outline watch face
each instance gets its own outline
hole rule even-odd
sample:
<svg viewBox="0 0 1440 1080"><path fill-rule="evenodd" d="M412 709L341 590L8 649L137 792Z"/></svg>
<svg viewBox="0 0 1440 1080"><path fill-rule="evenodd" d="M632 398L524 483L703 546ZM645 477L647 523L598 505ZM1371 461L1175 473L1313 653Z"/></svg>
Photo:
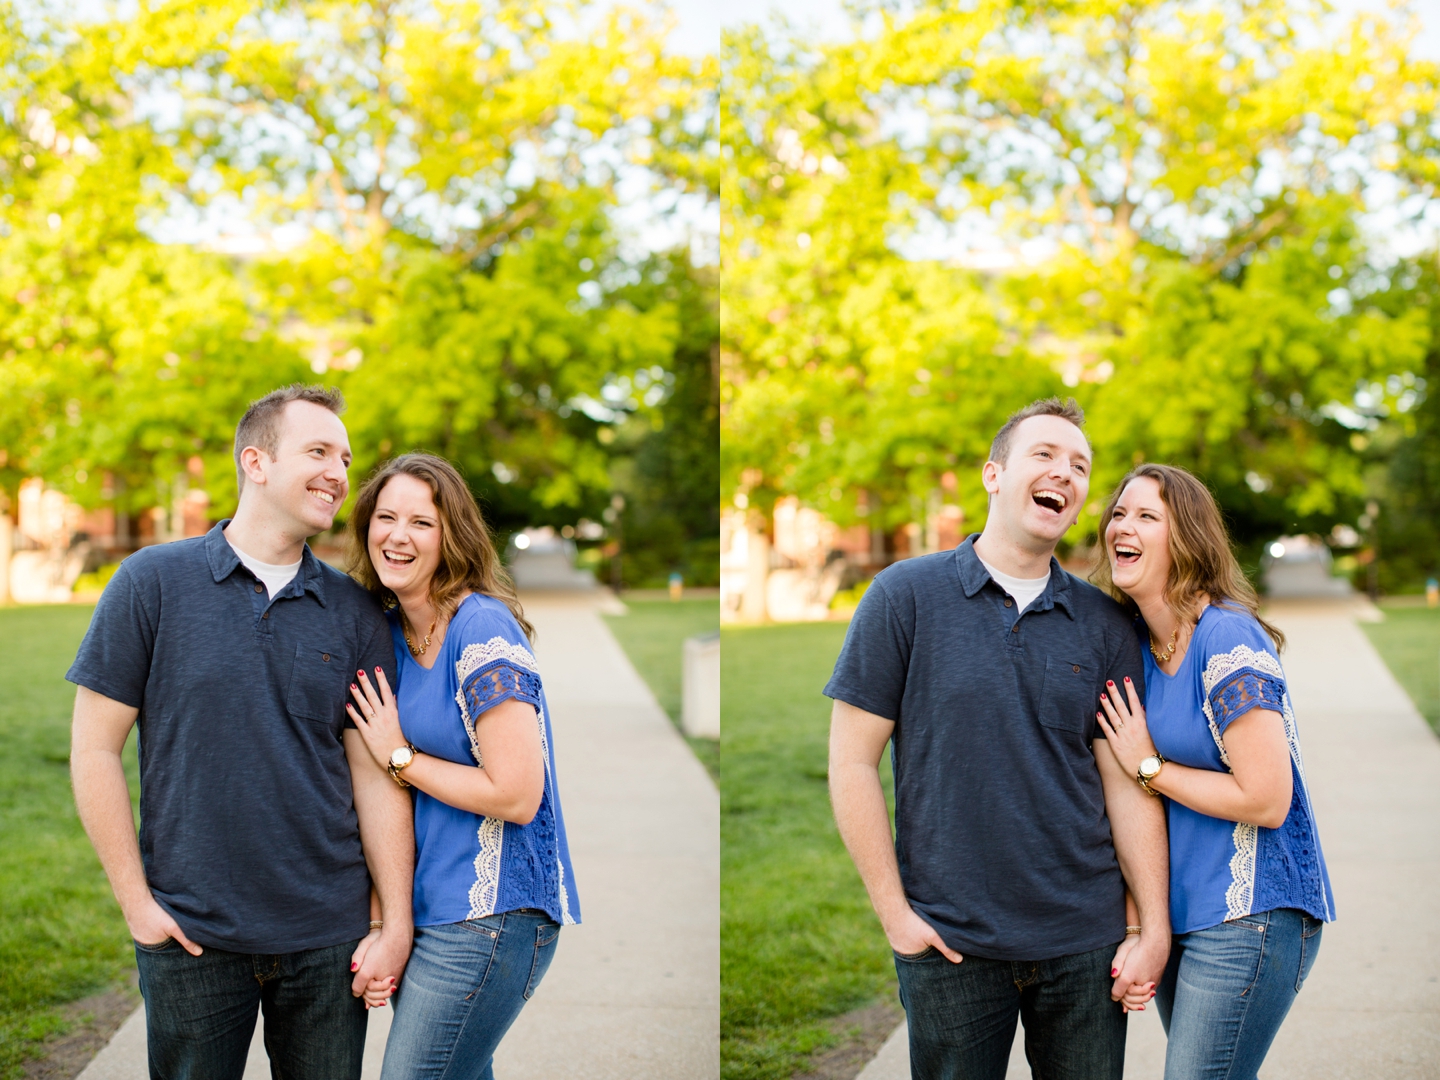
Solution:
<svg viewBox="0 0 1440 1080"><path fill-rule="evenodd" d="M409 764L413 756L413 753L408 746L399 748L392 753L390 760L391 765L397 768L402 768Z"/></svg>
<svg viewBox="0 0 1440 1080"><path fill-rule="evenodd" d="M1147 778L1147 779L1157 774L1160 769L1162 763L1158 757L1151 756L1142 760L1139 766L1139 772Z"/></svg>

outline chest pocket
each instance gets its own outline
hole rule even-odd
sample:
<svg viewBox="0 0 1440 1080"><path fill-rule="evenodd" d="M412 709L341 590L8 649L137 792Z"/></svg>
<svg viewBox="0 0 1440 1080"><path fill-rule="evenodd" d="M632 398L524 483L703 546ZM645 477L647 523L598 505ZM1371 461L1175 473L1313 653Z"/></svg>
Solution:
<svg viewBox="0 0 1440 1080"><path fill-rule="evenodd" d="M347 683L346 676L354 667L335 649L301 643L297 646L287 696L287 709L291 715L331 727L338 736L345 716L344 708Z"/></svg>
<svg viewBox="0 0 1440 1080"><path fill-rule="evenodd" d="M1038 713L1040 722L1043 726L1084 735L1097 727L1093 716L1099 704L1094 682L1095 670L1079 660L1066 660L1052 657L1047 660Z"/></svg>

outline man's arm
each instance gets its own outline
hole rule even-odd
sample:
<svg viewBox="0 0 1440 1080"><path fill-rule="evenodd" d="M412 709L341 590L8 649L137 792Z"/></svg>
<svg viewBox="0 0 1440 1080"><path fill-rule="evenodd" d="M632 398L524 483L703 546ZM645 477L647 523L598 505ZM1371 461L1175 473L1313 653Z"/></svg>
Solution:
<svg viewBox="0 0 1440 1080"><path fill-rule="evenodd" d="M1137 908L1141 932L1138 943L1125 950L1111 995L1118 1001L1131 984L1158 983L1166 965L1170 946L1170 929L1168 903L1168 838L1161 799L1148 795L1133 777L1124 773L1105 739L1096 739L1092 746L1100 773L1117 858L1129 892Z"/></svg>
<svg viewBox="0 0 1440 1080"><path fill-rule="evenodd" d="M133 938L143 944L157 944L171 937L196 956L203 950L188 939L171 915L156 902L146 880L138 845L129 791L120 755L139 710L80 685L77 690L72 722L71 772L73 788L79 817L100 859Z"/></svg>
<svg viewBox="0 0 1440 1080"><path fill-rule="evenodd" d="M888 814L878 770L879 760L893 732L894 722L836 699L833 704L829 757L829 780L832 804L839 831L866 887L872 903L893 950L903 955L915 955L932 946L958 964L963 958L946 945L934 928L911 909L900 879Z"/></svg>
<svg viewBox="0 0 1440 1080"><path fill-rule="evenodd" d="M357 954L351 992L358 997L363 993L370 979L393 977L397 985L409 957L413 936L412 894L414 863L413 809L408 795L376 764L357 729L346 728L343 736L364 854L379 901L384 925L379 938Z"/></svg>

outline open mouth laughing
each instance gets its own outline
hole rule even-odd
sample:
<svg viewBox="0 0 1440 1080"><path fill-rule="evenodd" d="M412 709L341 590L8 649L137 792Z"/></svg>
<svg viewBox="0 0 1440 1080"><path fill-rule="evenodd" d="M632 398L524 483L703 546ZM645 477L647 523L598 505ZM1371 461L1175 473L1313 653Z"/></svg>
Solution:
<svg viewBox="0 0 1440 1080"><path fill-rule="evenodd" d="M1141 551L1136 547L1123 543L1117 543L1114 547L1116 566L1130 566L1138 562L1141 556Z"/></svg>
<svg viewBox="0 0 1440 1080"><path fill-rule="evenodd" d="M416 555L382 549L382 556L386 565L393 568L400 569L407 567L415 561Z"/></svg>
<svg viewBox="0 0 1440 1080"><path fill-rule="evenodd" d="M1063 513L1068 503L1066 496L1052 489L1042 489L1032 493L1032 499L1037 506L1046 511L1052 513L1058 517Z"/></svg>

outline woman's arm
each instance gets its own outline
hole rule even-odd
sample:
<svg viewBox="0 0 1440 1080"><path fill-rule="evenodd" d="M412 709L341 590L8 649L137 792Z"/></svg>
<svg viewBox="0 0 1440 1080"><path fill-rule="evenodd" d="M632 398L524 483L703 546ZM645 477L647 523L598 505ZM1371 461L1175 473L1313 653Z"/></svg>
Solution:
<svg viewBox="0 0 1440 1080"><path fill-rule="evenodd" d="M476 737L484 767L453 762L418 752L402 773L404 780L433 797L456 808L525 825L535 817L543 795L545 774L536 707L524 701L510 697L475 717ZM406 745L393 695L382 670L376 669L377 688L367 673L358 673L360 684L350 686L359 708L347 703L347 709L376 762L386 768L394 750Z"/></svg>
<svg viewBox="0 0 1440 1080"><path fill-rule="evenodd" d="M483 712L476 720L476 731L483 767L455 763L420 752L402 772L404 780L440 801L469 812L526 825L536 816L543 794L544 766L536 710L531 704L511 698Z"/></svg>
<svg viewBox="0 0 1440 1080"><path fill-rule="evenodd" d="M1150 781L1151 788L1200 813L1217 818L1277 829L1283 823L1291 805L1293 782L1289 750L1282 716L1273 710L1255 708L1230 722L1222 736L1231 772L1192 768L1167 761L1156 778ZM1113 752L1131 777L1135 777L1140 761L1156 752L1148 731L1144 709L1128 679L1123 700L1112 682L1102 700L1105 715L1097 713Z"/></svg>

